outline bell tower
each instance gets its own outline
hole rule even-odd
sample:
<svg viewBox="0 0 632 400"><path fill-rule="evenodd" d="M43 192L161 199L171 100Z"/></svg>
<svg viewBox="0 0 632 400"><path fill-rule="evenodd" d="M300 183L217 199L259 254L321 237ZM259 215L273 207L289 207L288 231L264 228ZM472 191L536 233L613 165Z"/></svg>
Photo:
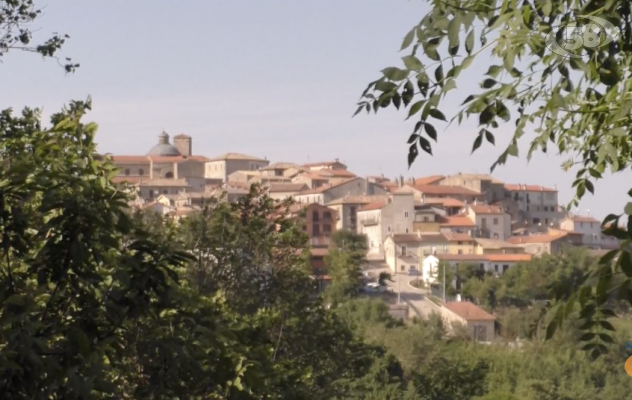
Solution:
<svg viewBox="0 0 632 400"><path fill-rule="evenodd" d="M192 155L192 139L189 135L183 134L179 134L174 137L174 146L177 148L181 155L187 157Z"/></svg>

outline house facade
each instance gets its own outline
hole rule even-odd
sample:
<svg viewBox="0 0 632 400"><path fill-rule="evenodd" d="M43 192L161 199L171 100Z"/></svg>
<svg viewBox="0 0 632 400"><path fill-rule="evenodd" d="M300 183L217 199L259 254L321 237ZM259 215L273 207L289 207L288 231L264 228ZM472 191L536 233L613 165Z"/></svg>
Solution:
<svg viewBox="0 0 632 400"><path fill-rule="evenodd" d="M503 208L498 206L472 204L467 206L462 214L467 216L474 221L477 227L476 232L474 236L481 237L485 237L493 239L499 239L503 240L508 238L512 235L511 224L511 215L505 212Z"/></svg>
<svg viewBox="0 0 632 400"><path fill-rule="evenodd" d="M387 197L386 201L380 201L366 205L359 209L357 213L358 223L358 232L367 235L369 248L368 254L373 257L384 258L384 249L383 245L385 238L391 234L399 234L412 233L414 216L414 196L410 193L395 193Z"/></svg>
<svg viewBox="0 0 632 400"><path fill-rule="evenodd" d="M205 176L208 178L218 179L224 182L228 181L230 175L238 171L256 171L263 167L269 166L270 162L266 159L264 159L239 153L226 153L219 156L209 159L205 168Z"/></svg>

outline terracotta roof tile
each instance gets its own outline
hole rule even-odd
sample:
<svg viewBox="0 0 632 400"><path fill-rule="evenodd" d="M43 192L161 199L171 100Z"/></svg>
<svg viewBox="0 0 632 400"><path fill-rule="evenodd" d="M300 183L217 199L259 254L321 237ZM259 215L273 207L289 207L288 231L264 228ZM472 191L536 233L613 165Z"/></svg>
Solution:
<svg viewBox="0 0 632 400"><path fill-rule="evenodd" d="M428 185L439 182L441 180L445 178L445 176L441 175L434 175L425 177L415 179L414 184L417 185Z"/></svg>
<svg viewBox="0 0 632 400"><path fill-rule="evenodd" d="M467 188L459 186L445 185L412 185L413 188L421 192L425 195L468 195L473 196L480 195L480 193L474 190Z"/></svg>
<svg viewBox="0 0 632 400"><path fill-rule="evenodd" d="M533 255L530 254L488 254L487 257L490 262L517 262L530 261Z"/></svg>
<svg viewBox="0 0 632 400"><path fill-rule="evenodd" d="M338 182L334 184L326 184L318 187L314 189L309 189L298 193L295 195L302 195L315 194L322 193L330 189L340 186L349 182L351 182L357 179L363 179L361 178L355 177L357 178L346 179L342 181Z"/></svg>
<svg viewBox="0 0 632 400"><path fill-rule="evenodd" d="M352 204L368 204L379 201L387 201L388 197L387 195L347 195L347 196L333 200L326 205Z"/></svg>
<svg viewBox="0 0 632 400"><path fill-rule="evenodd" d="M450 216L448 217L443 217L440 222L440 225L448 227L452 226L455 227L474 227L476 226L475 222L470 219L469 217L465 216Z"/></svg>
<svg viewBox="0 0 632 400"><path fill-rule="evenodd" d="M503 208L498 206L484 205L473 205L473 204L468 206L469 208L477 214L503 214L507 213L503 210Z"/></svg>
<svg viewBox="0 0 632 400"><path fill-rule="evenodd" d="M317 171L318 175L320 175L326 177L346 177L351 178L356 176L355 174L349 171L345 170L326 169L322 169Z"/></svg>
<svg viewBox="0 0 632 400"><path fill-rule="evenodd" d="M442 234L447 238L448 241L474 241L474 238L470 237L472 236L466 233L462 233L447 232Z"/></svg>
<svg viewBox="0 0 632 400"><path fill-rule="evenodd" d="M458 302L448 302L444 305L447 309L461 317L469 321L494 321L496 318L481 308L468 301L462 301Z"/></svg>
<svg viewBox="0 0 632 400"><path fill-rule="evenodd" d="M369 211L376 210L380 209L384 207L388 204L388 201L377 201L370 203L361 207L358 211L360 212L365 211Z"/></svg>
<svg viewBox="0 0 632 400"><path fill-rule="evenodd" d="M421 203L426 204L439 204L443 206L444 207L464 207L465 203L457 199L451 198L424 198L423 202Z"/></svg>

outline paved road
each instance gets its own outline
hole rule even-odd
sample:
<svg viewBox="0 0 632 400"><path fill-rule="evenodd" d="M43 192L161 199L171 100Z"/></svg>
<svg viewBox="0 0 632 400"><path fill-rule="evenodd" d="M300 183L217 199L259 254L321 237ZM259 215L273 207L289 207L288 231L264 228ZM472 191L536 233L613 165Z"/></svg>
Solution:
<svg viewBox="0 0 632 400"><path fill-rule="evenodd" d="M400 293L402 303L411 305L412 311L409 315L415 315L423 317L427 317L433 312L438 312L438 307L424 296L430 291L426 289L418 289L411 286L409 282L417 279L417 277L402 273L394 274L383 264L373 263L366 266L365 271L368 271L371 276L378 277L380 272L388 272L392 274L393 282L387 282L387 284L394 293Z"/></svg>

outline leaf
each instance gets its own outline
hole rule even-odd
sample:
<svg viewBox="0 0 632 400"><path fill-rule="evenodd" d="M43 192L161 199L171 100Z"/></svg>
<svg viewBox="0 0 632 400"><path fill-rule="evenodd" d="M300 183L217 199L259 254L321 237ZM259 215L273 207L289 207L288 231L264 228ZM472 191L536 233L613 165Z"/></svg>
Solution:
<svg viewBox="0 0 632 400"><path fill-rule="evenodd" d="M503 67L497 65L494 65L490 66L486 74L492 77L496 78L500 72L501 70L502 72Z"/></svg>
<svg viewBox="0 0 632 400"><path fill-rule="evenodd" d="M469 56L465 58L461 64L461 67L463 70L469 67L472 63L475 57L473 56Z"/></svg>
<svg viewBox="0 0 632 400"><path fill-rule="evenodd" d="M543 6L542 7L542 11L544 15L548 17L551 13L552 9L552 0L546 0Z"/></svg>
<svg viewBox="0 0 632 400"><path fill-rule="evenodd" d="M440 84L443 80L444 79L443 66L441 63L435 70L434 74L435 76L436 82Z"/></svg>
<svg viewBox="0 0 632 400"><path fill-rule="evenodd" d="M481 87L487 89L491 88L498 83L497 82L497 81L493 79L489 78L486 78L481 85Z"/></svg>
<svg viewBox="0 0 632 400"><path fill-rule="evenodd" d="M409 112L407 119L419 112L421 108L425 102L424 100L419 100L421 101L418 101L411 106Z"/></svg>
<svg viewBox="0 0 632 400"><path fill-rule="evenodd" d="M465 105L465 104L470 102L471 101L477 97L474 95L469 95L463 102L461 105Z"/></svg>
<svg viewBox="0 0 632 400"><path fill-rule="evenodd" d="M365 107L365 106L363 103L362 106L361 104L353 115L352 118L359 114Z"/></svg>
<svg viewBox="0 0 632 400"><path fill-rule="evenodd" d="M385 92L389 92L395 90L397 87L396 83L384 81L379 81L381 82L377 82L375 86L375 90Z"/></svg>
<svg viewBox="0 0 632 400"><path fill-rule="evenodd" d="M418 145L414 144L410 146L408 154L408 163L409 169L414 162L418 155L418 151L417 146Z"/></svg>
<svg viewBox="0 0 632 400"><path fill-rule="evenodd" d="M422 149L423 150L427 153L431 155L432 155L432 150L431 145L429 141L423 137L420 137L419 140L419 144Z"/></svg>
<svg viewBox="0 0 632 400"><path fill-rule="evenodd" d="M514 67L515 56L514 52L513 52L510 47L505 54L503 65L508 72L512 71Z"/></svg>
<svg viewBox="0 0 632 400"><path fill-rule="evenodd" d="M594 196L594 187L591 181L587 180L584 181L587 190L593 194Z"/></svg>
<svg viewBox="0 0 632 400"><path fill-rule="evenodd" d="M555 333L555 332L557 329L558 321L555 319L553 319L549 324L547 327L546 332L546 339L548 340L552 338Z"/></svg>
<svg viewBox="0 0 632 400"><path fill-rule="evenodd" d="M412 133L407 142L408 144L412 144L416 142L419 136L418 134Z"/></svg>
<svg viewBox="0 0 632 400"><path fill-rule="evenodd" d="M431 109L430 112L430 116L431 116L436 119L442 120L447 122L447 120L445 116L440 110L436 109Z"/></svg>
<svg viewBox="0 0 632 400"><path fill-rule="evenodd" d="M489 130L483 129L483 132L487 141L493 145L495 145L495 139L493 134Z"/></svg>
<svg viewBox="0 0 632 400"><path fill-rule="evenodd" d="M507 154L516 157L518 156L518 147L516 143L512 143L508 148L507 150Z"/></svg>
<svg viewBox="0 0 632 400"><path fill-rule="evenodd" d="M433 125L426 123L424 126L424 128L428 136L434 140L436 143L437 139L437 132Z"/></svg>
<svg viewBox="0 0 632 400"><path fill-rule="evenodd" d="M591 332L586 332L588 333L584 333L579 339L581 341L589 341L595 338L596 334Z"/></svg>
<svg viewBox="0 0 632 400"><path fill-rule="evenodd" d="M455 79L447 79L445 83L443 88L442 93L446 93L451 90L456 89L456 83Z"/></svg>
<svg viewBox="0 0 632 400"><path fill-rule="evenodd" d="M459 41L460 23L461 25L459 14L456 14L453 18L448 25L448 33L449 47L451 48L455 47L459 45Z"/></svg>
<svg viewBox="0 0 632 400"><path fill-rule="evenodd" d="M570 61L570 65L572 69L577 70L581 70L587 74L590 70L587 64L582 61L581 59L575 58L571 58Z"/></svg>
<svg viewBox="0 0 632 400"><path fill-rule="evenodd" d="M393 81L398 82L396 81L401 81L407 78L408 74L408 71L399 69L400 68L394 67L387 67L381 71L385 77Z"/></svg>
<svg viewBox="0 0 632 400"><path fill-rule="evenodd" d="M615 331L615 329L612 324L608 321L604 320L602 320L598 322L601 326L603 328L610 331Z"/></svg>
<svg viewBox="0 0 632 400"><path fill-rule="evenodd" d="M402 57L405 66L410 70L416 71L420 71L424 68L422 63L418 58L413 55L409 55L409 56Z"/></svg>
<svg viewBox="0 0 632 400"><path fill-rule="evenodd" d="M406 35L402 43L402 45L400 51L403 50L404 50L410 46L415 38L415 35L416 27L415 27Z"/></svg>
<svg viewBox="0 0 632 400"><path fill-rule="evenodd" d="M482 144L483 136L479 134L475 140L473 144L473 147L471 153L475 152L481 145Z"/></svg>
<svg viewBox="0 0 632 400"><path fill-rule="evenodd" d="M488 106L483 111L479 116L479 122L482 126L483 125L490 123L493 119L495 115L494 111L492 107Z"/></svg>
<svg viewBox="0 0 632 400"><path fill-rule="evenodd" d="M472 52L474 47L474 40L475 38L474 33L474 29L472 29L467 36L465 44L466 52L469 54L467 55L471 55Z"/></svg>

